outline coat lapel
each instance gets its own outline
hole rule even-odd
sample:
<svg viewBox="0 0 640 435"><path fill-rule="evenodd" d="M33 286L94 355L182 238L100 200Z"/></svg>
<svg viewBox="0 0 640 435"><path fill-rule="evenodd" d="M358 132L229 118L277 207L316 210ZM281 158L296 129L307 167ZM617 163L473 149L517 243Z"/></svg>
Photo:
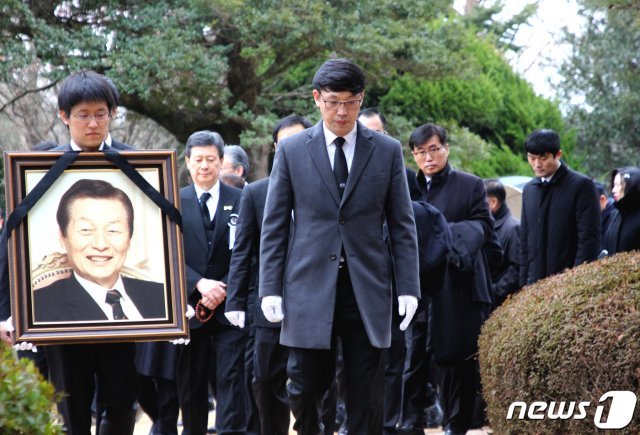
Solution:
<svg viewBox="0 0 640 435"><path fill-rule="evenodd" d="M342 205L346 202L356 185L370 157L375 145L371 140L372 136L369 131L358 123L358 131L355 150L352 165L350 170L342 200Z"/></svg>
<svg viewBox="0 0 640 435"><path fill-rule="evenodd" d="M215 216L215 227L213 239L213 250L217 249L218 244L222 241L223 236L226 232L230 218L230 217L235 211L233 210L234 204L233 198L230 196L228 187L222 183L220 183L220 194Z"/></svg>
<svg viewBox="0 0 640 435"><path fill-rule="evenodd" d="M308 148L312 159L321 177L337 206L340 204L340 195L334 174L332 170L328 155L324 136L322 128L322 120L315 126L309 130L309 137Z"/></svg>
<svg viewBox="0 0 640 435"><path fill-rule="evenodd" d="M192 184L187 191L183 201L185 202L182 206L183 210L189 210L189 212L183 213L183 219L188 220L183 224L189 225L195 234L195 238L203 251L208 253L209 249L207 242L207 237L205 232L203 220L198 199L196 193L194 185Z"/></svg>

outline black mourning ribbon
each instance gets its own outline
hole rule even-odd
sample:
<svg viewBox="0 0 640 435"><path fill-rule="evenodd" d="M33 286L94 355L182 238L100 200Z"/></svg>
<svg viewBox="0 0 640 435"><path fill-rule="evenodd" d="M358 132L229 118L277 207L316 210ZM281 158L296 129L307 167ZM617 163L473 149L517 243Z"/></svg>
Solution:
<svg viewBox="0 0 640 435"><path fill-rule="evenodd" d="M341 199L345 189L348 176L348 167L346 159L344 152L342 148L346 140L342 137L337 137L334 141L336 148L334 156L334 173L338 187Z"/></svg>
<svg viewBox="0 0 640 435"><path fill-rule="evenodd" d="M123 297L119 291L114 289L115 290L108 290L106 294L106 298L105 302L112 306L114 320L127 320L126 316L121 305L120 300Z"/></svg>
<svg viewBox="0 0 640 435"><path fill-rule="evenodd" d="M214 225L208 208L206 203L211 196L210 192L203 192L199 199L200 209L207 238L208 243L210 249L213 242L213 233Z"/></svg>
<svg viewBox="0 0 640 435"><path fill-rule="evenodd" d="M3 230L9 236L26 216L33 207L54 183L57 179L76 159L80 152L78 151L68 151L63 153L40 181L15 208L7 220L7 224ZM132 165L118 152L111 149L105 149L103 152L108 160L112 162L139 188L174 222L182 228L182 220L181 215L177 208L166 199L138 173Z"/></svg>

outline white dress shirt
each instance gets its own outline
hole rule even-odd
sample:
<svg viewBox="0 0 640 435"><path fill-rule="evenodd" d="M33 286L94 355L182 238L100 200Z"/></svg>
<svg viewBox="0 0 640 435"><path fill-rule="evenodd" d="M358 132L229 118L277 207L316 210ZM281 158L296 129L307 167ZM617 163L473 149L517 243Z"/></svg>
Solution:
<svg viewBox="0 0 640 435"><path fill-rule="evenodd" d="M345 142L342 147L347 163L348 170L350 171L353 160L357 135L357 122L348 134L344 136ZM338 136L329 130L323 122L323 128L329 159L332 169L333 169L336 146L333 142Z"/></svg>
<svg viewBox="0 0 640 435"><path fill-rule="evenodd" d="M215 219L215 216L219 201L220 193L220 182L219 180L207 191L210 193L211 197L207 200L206 204L209 211L209 214L212 220ZM205 191L197 185L195 183L194 185L196 192L197 198L199 199Z"/></svg>
<svg viewBox="0 0 640 435"><path fill-rule="evenodd" d="M113 288L106 288L83 278L74 272L74 276L80 284L89 294L103 311L109 320L114 320L113 315L113 307L106 302L106 295L108 290L116 290L120 292L121 296L120 302L124 313L127 318L127 321L138 321L144 319L137 309L133 302L128 295L126 291L121 277L119 277Z"/></svg>

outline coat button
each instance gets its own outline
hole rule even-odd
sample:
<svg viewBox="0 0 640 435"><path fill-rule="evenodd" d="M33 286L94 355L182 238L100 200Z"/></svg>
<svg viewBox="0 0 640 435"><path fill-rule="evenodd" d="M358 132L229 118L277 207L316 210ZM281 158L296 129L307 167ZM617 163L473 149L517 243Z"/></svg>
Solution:
<svg viewBox="0 0 640 435"><path fill-rule="evenodd" d="M339 224L343 225L344 223L345 225L346 219L343 217L345 216L340 215L339 218Z"/></svg>
<svg viewBox="0 0 640 435"><path fill-rule="evenodd" d="M337 259L337 255L335 253L331 253L329 257L331 261L335 261Z"/></svg>

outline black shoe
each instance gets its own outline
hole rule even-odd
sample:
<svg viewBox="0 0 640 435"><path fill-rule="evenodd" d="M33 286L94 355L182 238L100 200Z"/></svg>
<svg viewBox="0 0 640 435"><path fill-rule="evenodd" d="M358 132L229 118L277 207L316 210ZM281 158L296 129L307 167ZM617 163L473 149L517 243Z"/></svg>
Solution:
<svg viewBox="0 0 640 435"><path fill-rule="evenodd" d="M436 402L436 404L429 406L425 411L425 415L424 428L436 428L441 425L443 416L443 412L440 406Z"/></svg>
<svg viewBox="0 0 640 435"><path fill-rule="evenodd" d="M451 429L447 429L449 430L445 430L444 435L465 435L466 433L466 431L461 431L463 432L453 430Z"/></svg>

